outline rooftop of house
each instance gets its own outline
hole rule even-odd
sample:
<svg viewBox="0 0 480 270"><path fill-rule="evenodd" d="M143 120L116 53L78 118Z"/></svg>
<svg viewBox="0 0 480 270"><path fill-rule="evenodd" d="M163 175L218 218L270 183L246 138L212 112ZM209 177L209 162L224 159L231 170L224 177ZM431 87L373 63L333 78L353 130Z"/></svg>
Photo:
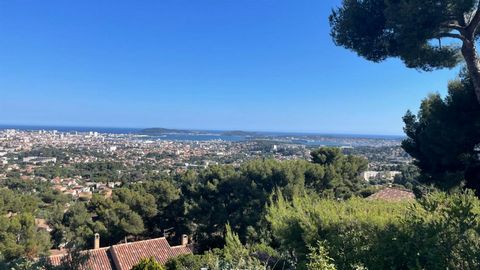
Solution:
<svg viewBox="0 0 480 270"><path fill-rule="evenodd" d="M88 259L85 265L85 269L94 270L129 270L142 259L146 258L153 257L160 263L165 264L167 260L173 257L184 254L191 254L192 252L191 248L187 245L171 246L165 238L158 238L116 245L84 251L89 253ZM66 254L65 252L60 252L56 251L48 258L53 265L59 265Z"/></svg>
<svg viewBox="0 0 480 270"><path fill-rule="evenodd" d="M414 200L415 196L413 192L396 188L392 188L388 187L381 190L369 196L368 199L379 199L389 201L403 201Z"/></svg>
<svg viewBox="0 0 480 270"><path fill-rule="evenodd" d="M92 249L84 252L88 252L87 262L85 263L84 268L86 270L112 270L116 269L112 260L111 255L109 251L110 247L103 247L105 248ZM52 255L49 257L50 263L56 266L60 265L67 254L65 250L55 250L51 251Z"/></svg>

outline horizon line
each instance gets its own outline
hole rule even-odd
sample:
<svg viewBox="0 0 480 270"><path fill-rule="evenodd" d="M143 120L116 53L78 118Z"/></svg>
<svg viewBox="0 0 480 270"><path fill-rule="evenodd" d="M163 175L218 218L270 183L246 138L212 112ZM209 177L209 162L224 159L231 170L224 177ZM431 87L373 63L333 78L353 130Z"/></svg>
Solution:
<svg viewBox="0 0 480 270"><path fill-rule="evenodd" d="M10 124L0 123L0 129L4 129L9 127L16 128L14 127L33 128L39 129L44 128L79 128L86 129L90 128L101 129L99 128L108 129L122 129L139 130L153 128L161 128L175 130L200 131L241 131L246 132L269 133L276 133L299 134L326 135L344 135L371 136L379 136L406 137L406 134L391 133L385 132L387 133L349 132L315 131L308 131L276 130L263 130L241 129L208 129L186 128L173 128L157 126L143 127L122 127L118 126L76 125L69 125L47 124Z"/></svg>

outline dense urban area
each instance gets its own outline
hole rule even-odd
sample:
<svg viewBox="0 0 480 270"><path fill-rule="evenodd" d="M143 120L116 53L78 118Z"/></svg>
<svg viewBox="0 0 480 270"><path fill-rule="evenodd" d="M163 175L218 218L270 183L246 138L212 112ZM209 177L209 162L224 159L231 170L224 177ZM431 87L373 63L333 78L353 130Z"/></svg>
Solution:
<svg viewBox="0 0 480 270"><path fill-rule="evenodd" d="M237 169L245 161L260 159L289 160L309 160L311 151L318 147L299 144L285 143L278 139L249 140L232 142L221 140L193 141L189 140L175 141L129 134L115 134L92 132L60 132L56 130L39 130L31 131L7 129L0 131L0 161L2 165L0 179L6 182L14 178L27 182L38 181L49 184L55 192L71 196L75 199L91 199L93 193L100 193L110 197L114 188L127 184L185 173L189 170L201 170L213 165L229 164ZM356 147L341 147L345 153L364 157L369 161L368 170L361 174L365 181L384 183L393 182L395 176L401 175L401 170L407 168L412 159L399 147L399 139L387 142L383 139L369 139L367 147L364 138L348 138L349 141L361 141L364 146Z"/></svg>

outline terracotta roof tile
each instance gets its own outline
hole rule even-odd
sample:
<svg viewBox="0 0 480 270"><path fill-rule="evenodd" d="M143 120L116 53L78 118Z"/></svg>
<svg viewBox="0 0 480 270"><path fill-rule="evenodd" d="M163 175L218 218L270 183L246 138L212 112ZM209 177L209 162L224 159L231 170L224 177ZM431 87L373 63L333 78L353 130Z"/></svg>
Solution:
<svg viewBox="0 0 480 270"><path fill-rule="evenodd" d="M90 255L85 266L85 270L129 270L142 259L146 258L153 257L161 264L165 264L169 258L185 254L191 254L192 250L187 246L177 246L171 247L165 238L158 238L147 240L115 245L94 250L88 250ZM65 255L65 252L58 254L57 252L52 252L52 254L57 254L49 257L50 262L54 265L59 265L62 259Z"/></svg>
<svg viewBox="0 0 480 270"><path fill-rule="evenodd" d="M188 247L183 246L175 247L171 247L165 238L159 238L148 240L135 242L111 246L111 252L113 260L118 270L129 270L142 259L145 258L154 257L160 264L165 264L168 259L179 255L192 253Z"/></svg>
<svg viewBox="0 0 480 270"><path fill-rule="evenodd" d="M99 248L101 249L94 250L90 250L90 256L86 265L86 269L91 270L113 270L111 257L109 256L108 251L109 248Z"/></svg>
<svg viewBox="0 0 480 270"><path fill-rule="evenodd" d="M86 264L83 269L87 270L113 270L112 263L111 259L108 253L109 247L104 247L106 248L102 248L94 250L88 250L89 256ZM50 262L54 265L60 265L62 258L67 254L61 254L55 255L49 257Z"/></svg>
<svg viewBox="0 0 480 270"><path fill-rule="evenodd" d="M410 191L393 188L385 188L368 197L368 199L380 199L390 201L396 201L411 200L415 199L415 195Z"/></svg>

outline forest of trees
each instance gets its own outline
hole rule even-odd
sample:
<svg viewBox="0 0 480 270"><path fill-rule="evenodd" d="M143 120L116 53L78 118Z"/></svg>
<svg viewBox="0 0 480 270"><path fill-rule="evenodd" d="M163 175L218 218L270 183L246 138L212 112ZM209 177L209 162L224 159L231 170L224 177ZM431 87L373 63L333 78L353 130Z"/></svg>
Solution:
<svg viewBox="0 0 480 270"><path fill-rule="evenodd" d="M178 234L187 233L194 235L195 240L202 250L222 246L224 227L229 221L242 240L257 240L267 236L261 229L264 223L264 207L273 191L279 189L289 197L306 192L315 192L329 198L348 198L362 191L367 187L359 177L361 171L366 168L366 161L360 158L346 157L336 150L330 161L320 164L303 161L291 161L281 162L273 160L260 160L248 162L236 169L231 166L212 166L198 173L191 171L177 177L156 181L132 184L126 187L114 190L111 200L96 195L89 203L79 203L67 212L64 221L74 231L90 232L81 238L92 236L93 231L99 232L106 244L115 243L126 234L139 235L145 232L152 234L161 234L163 229L174 227ZM92 213L100 218L79 224L83 228L77 228L74 221L70 221L69 216L76 217L84 213ZM109 227L108 233L101 227ZM330 149L324 149L324 152L329 153ZM119 218L115 212L124 216Z"/></svg>

